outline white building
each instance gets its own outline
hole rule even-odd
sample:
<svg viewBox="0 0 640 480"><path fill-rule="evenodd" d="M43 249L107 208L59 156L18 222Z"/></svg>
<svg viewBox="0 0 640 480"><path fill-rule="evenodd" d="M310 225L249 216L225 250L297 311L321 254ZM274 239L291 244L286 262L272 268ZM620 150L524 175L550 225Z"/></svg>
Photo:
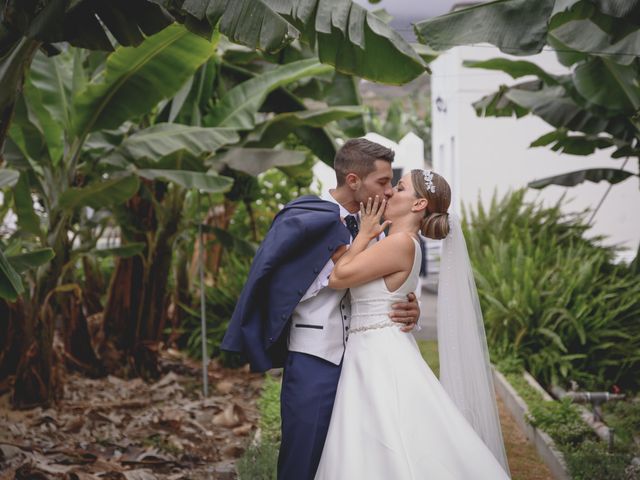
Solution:
<svg viewBox="0 0 640 480"><path fill-rule="evenodd" d="M501 84L511 85L529 78L515 80L502 72L462 67L463 60L482 60L498 57L513 58L488 45L454 47L432 62L432 105L433 125L432 156L434 169L448 179L453 189L453 209L459 213L462 205L475 205L479 198L486 206L496 190L500 196L512 189L523 187L530 181L581 169L599 167L620 168L625 159L610 159L611 150L599 151L588 157L556 153L545 147L529 148L530 143L553 128L537 117L531 115L518 119L513 117L483 118L476 115L471 103L496 91ZM634 258L640 239L640 217L636 210L640 205L640 191L637 177L632 177L619 184L614 185L595 217L590 234L609 236L607 244L620 244L629 249L623 256L628 260ZM552 185L542 190L530 190L527 197L533 199L539 195L544 203L554 203L564 192L572 200L567 209L575 212L598 204L609 186L608 182L586 183L570 188ZM567 68L558 63L553 52L545 51L533 57L517 58L530 61L553 73L567 73ZM636 159L630 159L625 169L637 173L638 165Z"/></svg>

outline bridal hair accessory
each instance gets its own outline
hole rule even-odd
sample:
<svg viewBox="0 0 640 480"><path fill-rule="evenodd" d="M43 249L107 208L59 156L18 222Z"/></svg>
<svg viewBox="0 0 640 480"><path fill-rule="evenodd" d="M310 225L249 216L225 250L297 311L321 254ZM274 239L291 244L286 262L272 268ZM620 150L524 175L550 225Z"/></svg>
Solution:
<svg viewBox="0 0 640 480"><path fill-rule="evenodd" d="M423 169L423 175L426 188L428 192L435 193L435 190L436 192L435 186L433 183L433 172L429 170L424 171Z"/></svg>

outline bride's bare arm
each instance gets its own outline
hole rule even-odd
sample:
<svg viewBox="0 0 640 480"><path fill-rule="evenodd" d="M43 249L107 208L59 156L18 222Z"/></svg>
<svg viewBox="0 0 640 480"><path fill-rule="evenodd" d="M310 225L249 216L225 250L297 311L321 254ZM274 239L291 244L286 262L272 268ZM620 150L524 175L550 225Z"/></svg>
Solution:
<svg viewBox="0 0 640 480"><path fill-rule="evenodd" d="M374 200L370 199L366 206L361 205L361 220L360 231L347 251L338 260L329 279L329 287L339 289L352 287L401 271L410 271L413 262L414 248L414 243L408 235L400 234L390 236L368 248L370 240L379 235L390 222L385 221L381 226L380 219L386 203L384 199L380 202L378 197Z"/></svg>
<svg viewBox="0 0 640 480"><path fill-rule="evenodd" d="M388 237L366 249L356 252L355 241L352 245L336 264L329 279L329 287L337 289L351 288L368 282L377 278L381 278L400 271L410 271L412 265L415 245L408 235L399 234Z"/></svg>

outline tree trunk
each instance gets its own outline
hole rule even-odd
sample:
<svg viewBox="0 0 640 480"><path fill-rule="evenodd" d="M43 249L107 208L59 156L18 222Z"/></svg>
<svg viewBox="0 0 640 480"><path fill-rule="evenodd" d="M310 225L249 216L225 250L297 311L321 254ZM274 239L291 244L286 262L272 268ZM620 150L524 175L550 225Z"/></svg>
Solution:
<svg viewBox="0 0 640 480"><path fill-rule="evenodd" d="M168 193L163 204L165 208L162 219L158 226L146 274L143 302L138 321L138 327L133 355L133 359L136 372L143 377L156 377L160 374L157 362L157 353L164 328L165 314L168 292L167 285L170 271L173 252L173 245L180 221L185 195L183 190L175 188Z"/></svg>
<svg viewBox="0 0 640 480"><path fill-rule="evenodd" d="M47 406L60 394L61 386L57 381L59 377L55 371L53 352L54 316L50 301L55 305L56 299L54 292L64 268L70 257L71 244L67 234L68 230L68 219L59 212L51 212L48 241L56 256L38 273L34 293L26 309L24 320L24 342L20 360L17 368L13 403L16 408L29 408L39 405Z"/></svg>
<svg viewBox="0 0 640 480"><path fill-rule="evenodd" d="M147 232L136 237L134 241L144 241L147 245L145 260L138 256L119 260L110 285L104 313L105 334L107 341L106 347L115 346L125 354L130 372L146 378L155 377L159 374L157 359L159 344L165 324L168 292L167 284L171 266L174 242L180 221L185 194L182 189L174 188L168 192L155 190L157 202L162 201L163 209L161 219L157 218L151 203L138 194L128 205L132 218L145 220L137 224L137 231ZM108 368L113 371L115 365L111 364Z"/></svg>
<svg viewBox="0 0 640 480"><path fill-rule="evenodd" d="M22 349L23 349L22 340L25 336L23 331L25 319L25 314L23 301L20 297L16 302L8 302L0 299L0 395L9 390L14 380Z"/></svg>
<svg viewBox="0 0 640 480"><path fill-rule="evenodd" d="M74 293L68 295L61 303L62 313L63 332L66 366L73 370L79 371L92 377L97 377L104 374L104 369L97 357L93 349L86 318L83 311L83 307L81 299Z"/></svg>
<svg viewBox="0 0 640 480"><path fill-rule="evenodd" d="M25 317L25 324L27 332L26 339L17 368L14 392L12 399L12 403L15 408L32 408L36 406L48 406L55 399L59 389L58 379L53 364L53 322L50 309L41 309Z"/></svg>
<svg viewBox="0 0 640 480"><path fill-rule="evenodd" d="M83 304L87 315L92 315L104 310L100 300L100 295L104 290L105 286L103 277L95 259L87 256L82 256L82 262L84 274L84 282L82 286L82 292Z"/></svg>
<svg viewBox="0 0 640 480"><path fill-rule="evenodd" d="M209 275L213 279L212 284L215 285L218 271L221 265L224 248L220 242L214 243L209 247L210 242L215 241L215 234L206 232L203 236L204 248L204 255L205 275ZM237 203L226 198L223 205L217 205L212 209L208 213L204 223L224 230L228 230L232 218L237 208ZM189 271L189 278L192 280L198 277L198 270L200 249L202 247L199 235L195 242L194 252L191 261Z"/></svg>

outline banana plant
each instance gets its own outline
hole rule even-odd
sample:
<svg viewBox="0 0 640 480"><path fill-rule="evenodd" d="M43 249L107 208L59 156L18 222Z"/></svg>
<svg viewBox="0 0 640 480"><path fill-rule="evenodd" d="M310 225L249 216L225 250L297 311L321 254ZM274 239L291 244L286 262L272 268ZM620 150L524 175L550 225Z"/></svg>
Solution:
<svg viewBox="0 0 640 480"><path fill-rule="evenodd" d="M181 169L179 158L200 159L211 154L222 145L236 140L236 133L227 129L212 129L208 132L196 131L187 127L155 125L147 131L141 130L131 135L132 122L140 122L157 103L173 96L196 70L215 53L215 44L191 33L179 26L172 26L148 38L138 48L122 47L109 56L102 67L94 70L86 51L71 49L51 58L37 52L25 84L24 94L17 99L14 122L9 132L5 171L17 179L7 198L17 215L20 234L41 248L50 248L55 254L52 260L38 269L32 290L24 302L27 338L16 380L15 400L20 406L49 401L53 392L50 368L54 310L62 309L73 322L64 332L68 337L77 339L78 350L89 344L80 332L87 333L77 289L60 289L73 282L72 270L77 261L96 252L97 234L85 233L97 225L97 231L109 224L110 213L136 195L156 172L102 162L114 149L112 140L121 143L120 158L127 158L142 143L160 145L159 152L168 158L171 179L174 183L216 192L228 188L230 181L206 170ZM78 360L77 364L97 372L95 355L85 351L87 358L76 358L73 345L70 354ZM154 134L163 138L162 142L153 142Z"/></svg>
<svg viewBox="0 0 640 480"><path fill-rule="evenodd" d="M588 155L599 149L614 147L613 158L634 157L640 162L640 85L637 80L640 75L640 65L637 60L640 55L640 1L632 1L614 5L610 2L585 0L528 2L520 0L497 0L417 23L416 29L421 41L434 48L446 49L452 46L480 42L491 42L507 54L528 55L538 53L546 44L557 50L558 61L570 69L566 75L553 75L532 62L499 58L476 62L465 62L465 66L503 71L515 79L526 76L537 78L509 86L501 86L498 91L483 98L473 105L480 116L522 116L530 113L541 118L556 129L531 142L531 147L549 146L554 150L576 155ZM603 180L616 183L638 175L628 170L604 168L578 171L531 182L530 187L539 188L553 184L572 186L587 180L597 182Z"/></svg>
<svg viewBox="0 0 640 480"><path fill-rule="evenodd" d="M145 37L160 31L176 21L208 39L216 29L236 43L264 51L276 52L298 38L316 50L321 62L335 66L338 71L389 84L403 84L424 73L429 68L421 56L379 17L350 0L307 0L303 1L245 0L230 2L226 0L142 0L101 2L62 0L47 0L40 2L24 2L17 0L1 0L0 6L0 93L0 154L2 154L7 129L12 117L16 99L21 89L25 72L29 69L34 53L39 49L51 54L58 54L60 42L67 42L74 46L95 50L112 51L116 45L133 46L141 44Z"/></svg>
<svg viewBox="0 0 640 480"><path fill-rule="evenodd" d="M474 103L477 114L485 116L510 116L537 115L554 129L532 142L531 147L544 147L574 155L589 155L597 149L613 148L612 158L634 159L640 168L640 61L640 1L612 2L597 0L545 0L537 2L522 0L497 0L417 23L416 31L421 41L433 48L445 50L451 46L482 42L492 43L506 53L524 56L539 53L546 44L555 50L559 62L568 68L568 73L561 75L551 74L532 62L499 58L476 62L464 62L469 67L503 71L515 79L526 76L533 79L506 86ZM629 179L640 180L637 171L626 169L626 162L619 168L601 168L583 169L529 182L530 188L543 188L549 185L575 186L586 181L616 184ZM640 249L634 263L640 273Z"/></svg>

